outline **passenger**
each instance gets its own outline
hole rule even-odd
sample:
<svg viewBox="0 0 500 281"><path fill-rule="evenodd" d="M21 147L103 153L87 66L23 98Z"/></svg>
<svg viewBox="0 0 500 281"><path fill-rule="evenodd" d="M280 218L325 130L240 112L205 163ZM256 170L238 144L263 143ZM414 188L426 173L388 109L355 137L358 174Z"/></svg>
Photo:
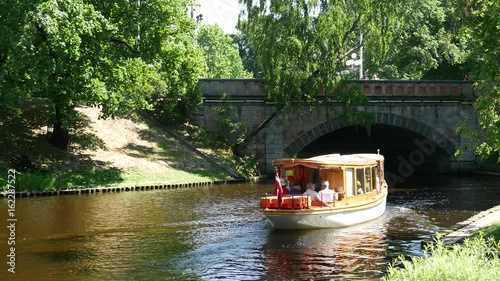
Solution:
<svg viewBox="0 0 500 281"><path fill-rule="evenodd" d="M294 181L293 186L288 194L302 194L301 189L301 187L300 182L295 182Z"/></svg>
<svg viewBox="0 0 500 281"><path fill-rule="evenodd" d="M287 183L285 179L286 178L281 177L280 179L280 183L282 188L283 193L282 195L289 193L289 188L287 187ZM276 188L273 188L273 192L272 193L273 195L277 195Z"/></svg>
<svg viewBox="0 0 500 281"><path fill-rule="evenodd" d="M362 195L364 194L363 190L361 186L361 182L359 181L357 181L357 186L358 188L357 193L358 195Z"/></svg>
<svg viewBox="0 0 500 281"><path fill-rule="evenodd" d="M290 189L290 188L285 178L281 177L280 179L281 185L283 189L286 189L285 193L291 190Z"/></svg>
<svg viewBox="0 0 500 281"><path fill-rule="evenodd" d="M310 196L312 201L320 201L318 194L315 190L315 184L313 183L308 183L306 186L307 189L306 190L303 194L309 196Z"/></svg>
<svg viewBox="0 0 500 281"><path fill-rule="evenodd" d="M334 191L330 189L329 188L329 182L325 180L326 181L323 181L321 185L321 189L318 193L318 196L322 202L333 202L335 197Z"/></svg>

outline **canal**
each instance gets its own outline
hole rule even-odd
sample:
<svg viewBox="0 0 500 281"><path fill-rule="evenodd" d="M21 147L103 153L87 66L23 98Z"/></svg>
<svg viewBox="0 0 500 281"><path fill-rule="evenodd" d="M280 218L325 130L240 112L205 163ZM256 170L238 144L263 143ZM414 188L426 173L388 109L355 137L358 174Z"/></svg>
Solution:
<svg viewBox="0 0 500 281"><path fill-rule="evenodd" d="M500 186L498 177L459 177L421 177L419 182L407 182L401 187L390 189L386 213L380 219L350 228L300 231L278 231L272 229L258 208L260 195L273 189L273 182L234 184L184 189L128 192L70 196L27 198L17 198L16 203L15 254L16 258L15 274L8 273L8 246L7 200L0 201L0 254L0 280L69 280L73 281L108 280L350 280L354 279L379 280L384 274L388 263L399 255L422 256L420 241L481 211L500 204Z"/></svg>

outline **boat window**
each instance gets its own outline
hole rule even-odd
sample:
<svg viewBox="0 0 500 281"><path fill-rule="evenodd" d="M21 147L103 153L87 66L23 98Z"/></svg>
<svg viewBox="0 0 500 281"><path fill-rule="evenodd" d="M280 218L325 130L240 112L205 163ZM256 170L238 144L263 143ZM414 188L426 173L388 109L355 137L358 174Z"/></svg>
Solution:
<svg viewBox="0 0 500 281"><path fill-rule="evenodd" d="M373 181L372 181L374 185L373 186L373 187L377 187L379 190L379 185L380 185L379 181L379 177L377 176L377 172L378 168L376 167L372 167L372 177Z"/></svg>
<svg viewBox="0 0 500 281"><path fill-rule="evenodd" d="M365 170L365 183L366 181L365 188L365 192L367 193L371 192L372 188L372 183L371 178L372 180L371 173L371 167L366 167Z"/></svg>
<svg viewBox="0 0 500 281"><path fill-rule="evenodd" d="M354 184L355 180L354 173L354 169L352 168L346 168L345 171L345 183L346 191L345 189L346 195L346 197L351 197L355 194L354 189Z"/></svg>
<svg viewBox="0 0 500 281"><path fill-rule="evenodd" d="M364 194L365 186L364 173L364 169L362 168L357 168L356 171L356 193L357 195L361 195Z"/></svg>

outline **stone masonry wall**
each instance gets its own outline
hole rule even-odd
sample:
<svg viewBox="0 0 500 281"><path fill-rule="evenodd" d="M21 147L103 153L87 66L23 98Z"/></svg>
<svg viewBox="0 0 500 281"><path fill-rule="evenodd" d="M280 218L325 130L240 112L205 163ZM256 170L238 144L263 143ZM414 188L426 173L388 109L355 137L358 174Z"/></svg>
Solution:
<svg viewBox="0 0 500 281"><path fill-rule="evenodd" d="M452 170L475 166L476 159L473 153L466 153L460 162L453 155L456 148L467 144L468 140L456 134L456 128L464 122L474 128L477 119L473 109L474 91L472 81L416 81L394 80L361 80L352 82L349 86L359 85L372 101L369 110L376 114L375 124L384 124L404 128L420 134L432 141L450 155ZM272 159L292 156L314 140L330 132L347 126L344 121L335 118L335 110L341 110L339 103L311 108L307 106L293 108L292 114L280 115L276 118L248 144L245 151L256 157L260 165L261 173L273 174ZM208 130L217 131L213 108L225 105L218 99L223 92L231 95L228 101L235 108L240 122L246 125L248 133L254 130L269 116L276 110L273 103L268 100L263 80L243 79L200 79L200 88L205 97L204 107L198 114L196 122Z"/></svg>

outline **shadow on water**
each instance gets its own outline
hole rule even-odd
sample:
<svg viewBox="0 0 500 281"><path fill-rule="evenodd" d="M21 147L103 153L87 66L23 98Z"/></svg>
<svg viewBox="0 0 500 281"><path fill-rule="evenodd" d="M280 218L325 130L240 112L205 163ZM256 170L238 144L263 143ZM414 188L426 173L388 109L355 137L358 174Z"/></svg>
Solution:
<svg viewBox="0 0 500 281"><path fill-rule="evenodd" d="M414 209L429 209L433 210L437 209L466 211L477 212L488 209L499 204L500 193L499 182L499 178L495 176L476 176L442 175L439 174L435 175L421 175L417 177L413 177L407 181L400 187L390 189L389 201L395 204L407 206Z"/></svg>

